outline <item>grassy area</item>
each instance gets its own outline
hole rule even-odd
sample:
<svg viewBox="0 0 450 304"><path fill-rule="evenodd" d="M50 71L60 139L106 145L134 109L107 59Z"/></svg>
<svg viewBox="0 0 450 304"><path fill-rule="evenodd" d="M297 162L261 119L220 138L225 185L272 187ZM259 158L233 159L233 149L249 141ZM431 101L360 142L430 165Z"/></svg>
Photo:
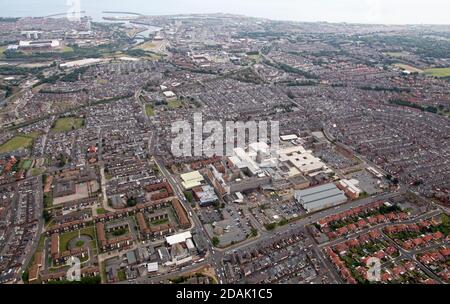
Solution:
<svg viewBox="0 0 450 304"><path fill-rule="evenodd" d="M388 56L397 58L398 57L403 57L409 55L408 53L404 52L387 52L383 54Z"/></svg>
<svg viewBox="0 0 450 304"><path fill-rule="evenodd" d="M66 46L62 49L62 52L67 52L65 53L70 52L74 52L74 49L72 47Z"/></svg>
<svg viewBox="0 0 450 304"><path fill-rule="evenodd" d="M23 135L23 136L28 137L35 139L41 135L41 133L36 131L32 132L31 132Z"/></svg>
<svg viewBox="0 0 450 304"><path fill-rule="evenodd" d="M434 69L429 69L425 70L425 74L436 77L450 77L450 68L432 68Z"/></svg>
<svg viewBox="0 0 450 304"><path fill-rule="evenodd" d="M52 130L54 132L59 133L63 133L83 127L84 121L82 118L71 117L68 117L64 118L58 118Z"/></svg>
<svg viewBox="0 0 450 304"><path fill-rule="evenodd" d="M116 237L118 237L126 234L130 231L128 229L124 228L123 229L119 229L112 232L111 234Z"/></svg>
<svg viewBox="0 0 450 304"><path fill-rule="evenodd" d="M76 242L75 246L77 247L81 247L85 244L84 241L80 240Z"/></svg>
<svg viewBox="0 0 450 304"><path fill-rule="evenodd" d="M109 212L103 208L97 208L97 210L96 210L98 215L105 214Z"/></svg>
<svg viewBox="0 0 450 304"><path fill-rule="evenodd" d="M30 168L32 164L32 160L26 159L27 160L22 160L19 166L21 168L24 170L26 170L30 169Z"/></svg>
<svg viewBox="0 0 450 304"><path fill-rule="evenodd" d="M102 85L106 85L108 82L108 80L106 79L100 79L96 80L97 83Z"/></svg>
<svg viewBox="0 0 450 304"><path fill-rule="evenodd" d="M44 198L43 196L44 202L44 207L47 208L51 208L53 205L53 196L51 191L47 193L44 193Z"/></svg>
<svg viewBox="0 0 450 304"><path fill-rule="evenodd" d="M260 63L262 60L262 55L258 54L256 55L248 55L249 58L257 63Z"/></svg>
<svg viewBox="0 0 450 304"><path fill-rule="evenodd" d="M182 101L178 100L179 99L175 99L173 100L169 100L167 103L169 108L172 109L180 108L183 104Z"/></svg>
<svg viewBox="0 0 450 304"><path fill-rule="evenodd" d="M145 105L145 107L146 115L149 116L149 117L154 115L154 110L152 105Z"/></svg>
<svg viewBox="0 0 450 304"><path fill-rule="evenodd" d="M7 141L7 142L0 146L0 153L4 153L13 151L17 150L31 146L33 142L33 138L26 136L22 135L18 135Z"/></svg>
<svg viewBox="0 0 450 304"><path fill-rule="evenodd" d="M148 41L143 43L138 45L139 46L134 47L134 49L140 49L146 51L156 50L154 49L158 46L156 44L151 41Z"/></svg>
<svg viewBox="0 0 450 304"><path fill-rule="evenodd" d="M414 73L423 73L423 70L419 69L409 65L403 64L394 64L396 67L409 72Z"/></svg>
<svg viewBox="0 0 450 304"><path fill-rule="evenodd" d="M80 235L85 235L89 236L93 239L95 239L95 231L94 226L91 226L78 230L65 233L60 235L60 252L64 251L68 249L68 243L74 238L78 237L80 233Z"/></svg>
<svg viewBox="0 0 450 304"><path fill-rule="evenodd" d="M37 252L44 250L45 240L45 233L43 233L42 235L41 233L36 251Z"/></svg>
<svg viewBox="0 0 450 304"><path fill-rule="evenodd" d="M0 46L0 58L3 58L4 57L3 54L7 47L8 46Z"/></svg>
<svg viewBox="0 0 450 304"><path fill-rule="evenodd" d="M155 53L150 53L145 57L144 58L146 59L156 61L160 60L162 57L162 56Z"/></svg>
<svg viewBox="0 0 450 304"><path fill-rule="evenodd" d="M118 276L119 281L124 281L126 280L126 276L125 271L121 269L122 270L119 270L117 274Z"/></svg>
<svg viewBox="0 0 450 304"><path fill-rule="evenodd" d="M169 219L159 219L161 220L156 220L151 222L151 225L156 225L154 226L158 225L165 224L169 222Z"/></svg>
<svg viewBox="0 0 450 304"><path fill-rule="evenodd" d="M46 169L44 168L33 168L31 172L33 176L37 176L42 174L46 172Z"/></svg>

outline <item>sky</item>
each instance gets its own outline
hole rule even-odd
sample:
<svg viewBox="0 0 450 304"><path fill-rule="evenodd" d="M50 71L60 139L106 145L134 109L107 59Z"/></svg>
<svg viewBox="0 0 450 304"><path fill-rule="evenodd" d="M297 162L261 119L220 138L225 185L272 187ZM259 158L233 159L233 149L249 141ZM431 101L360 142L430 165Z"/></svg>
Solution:
<svg viewBox="0 0 450 304"><path fill-rule="evenodd" d="M90 12L100 12L104 10L121 10L134 11L153 15L191 13L215 13L219 12L230 13L280 20L341 22L358 23L411 24L450 24L450 0L79 0L81 9ZM61 13L68 9L66 4L77 0L0 0L0 16L40 16L55 13Z"/></svg>

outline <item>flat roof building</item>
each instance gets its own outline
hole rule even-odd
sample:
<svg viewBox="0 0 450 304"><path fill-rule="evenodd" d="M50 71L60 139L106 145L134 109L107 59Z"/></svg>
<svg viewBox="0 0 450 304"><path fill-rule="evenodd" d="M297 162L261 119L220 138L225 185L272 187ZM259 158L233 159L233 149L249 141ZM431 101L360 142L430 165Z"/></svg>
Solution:
<svg viewBox="0 0 450 304"><path fill-rule="evenodd" d="M296 201L302 205L302 206L308 213L331 207L344 203L348 200L344 192L338 189L334 183L330 183L323 185L303 190L295 191L295 197Z"/></svg>
<svg viewBox="0 0 450 304"><path fill-rule="evenodd" d="M299 137L298 136L294 134L289 134L291 135L286 135L280 136L280 139L283 141L288 141L295 140Z"/></svg>
<svg viewBox="0 0 450 304"><path fill-rule="evenodd" d="M192 172L180 175L182 182L183 188L187 190L196 187L200 186L204 180L203 176L201 175L199 171L194 171Z"/></svg>
<svg viewBox="0 0 450 304"><path fill-rule="evenodd" d="M194 194L196 198L199 202L199 204L201 207L210 205L218 201L218 198L212 186L206 185L207 186L197 187L199 188L194 188Z"/></svg>
<svg viewBox="0 0 450 304"><path fill-rule="evenodd" d="M103 62L104 61L103 59L95 58L88 58L86 59L72 61L60 64L60 67L65 68L69 68L86 66Z"/></svg>
<svg viewBox="0 0 450 304"><path fill-rule="evenodd" d="M246 169L252 175L257 175L263 172L262 168L272 167L276 166L276 157L272 157L271 153L270 148L265 142L255 142L248 145L248 151L247 151L240 147L233 149L233 156L229 157L229 161L239 169Z"/></svg>
<svg viewBox="0 0 450 304"><path fill-rule="evenodd" d="M158 271L159 267L157 262L151 262L153 263L148 263L147 266L147 270L149 273L156 272Z"/></svg>
<svg viewBox="0 0 450 304"><path fill-rule="evenodd" d="M284 162L288 162L303 174L308 174L323 170L327 170L328 169L324 163L318 158L314 156L310 150L306 150L302 145L293 146L278 150L279 161ZM291 173L295 176L295 170Z"/></svg>
<svg viewBox="0 0 450 304"><path fill-rule="evenodd" d="M166 242L171 246L179 243L186 242L186 240L192 238L191 232L190 231L186 231L181 233L166 237Z"/></svg>

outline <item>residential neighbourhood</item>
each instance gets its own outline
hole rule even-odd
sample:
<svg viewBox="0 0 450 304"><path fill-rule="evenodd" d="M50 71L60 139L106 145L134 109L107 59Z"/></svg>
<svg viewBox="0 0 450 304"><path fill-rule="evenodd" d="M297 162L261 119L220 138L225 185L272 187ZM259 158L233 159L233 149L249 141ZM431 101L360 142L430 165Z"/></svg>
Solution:
<svg viewBox="0 0 450 304"><path fill-rule="evenodd" d="M450 74L444 73L450 64L450 25L388 25L345 23L277 21L222 13L153 16L137 14L95 20L88 15L74 21L61 16L0 18L0 284L69 284L69 272L77 265L82 283L107 284L449 284L450 130ZM174 123L182 121L192 127L181 136L191 154L176 155L173 144L181 134L174 131ZM227 123L243 122L243 129L231 129L231 140L222 135L209 147L213 133L210 122L228 132ZM243 130L244 137L267 121L265 138L239 144L239 132ZM380 274L375 280L371 275L372 261L380 262Z"/></svg>

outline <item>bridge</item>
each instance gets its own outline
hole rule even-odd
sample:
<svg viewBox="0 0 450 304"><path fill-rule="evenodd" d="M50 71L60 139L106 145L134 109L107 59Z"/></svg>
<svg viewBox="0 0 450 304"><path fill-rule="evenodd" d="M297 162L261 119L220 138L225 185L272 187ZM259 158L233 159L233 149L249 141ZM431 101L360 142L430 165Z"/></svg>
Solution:
<svg viewBox="0 0 450 304"><path fill-rule="evenodd" d="M133 12L119 11L104 11L101 13L108 14L119 14L128 15L143 16L142 14Z"/></svg>
<svg viewBox="0 0 450 304"><path fill-rule="evenodd" d="M66 13L59 13L46 16L42 17L43 18L50 18L55 17L66 16L68 15L67 11ZM87 12L85 11L80 11L78 12L70 12L70 15L79 14L84 14Z"/></svg>

